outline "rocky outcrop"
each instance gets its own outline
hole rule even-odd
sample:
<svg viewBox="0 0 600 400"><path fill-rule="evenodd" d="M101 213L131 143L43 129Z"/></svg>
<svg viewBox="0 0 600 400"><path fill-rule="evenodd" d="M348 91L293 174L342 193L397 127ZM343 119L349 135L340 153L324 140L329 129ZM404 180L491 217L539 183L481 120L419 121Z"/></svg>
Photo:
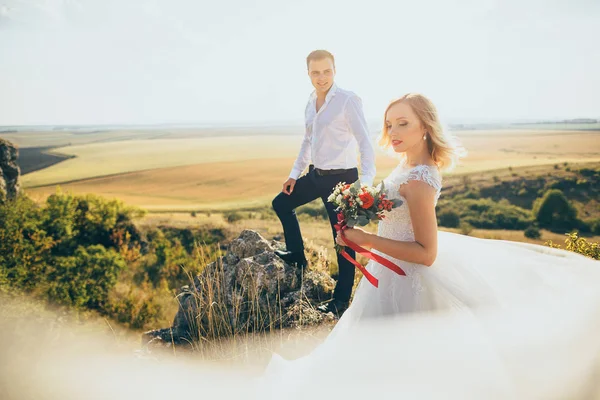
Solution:
<svg viewBox="0 0 600 400"><path fill-rule="evenodd" d="M10 142L4 139L0 138L0 201L7 199L12 199L16 197L20 189L20 182L19 184L20 172L17 162L18 154L18 149Z"/></svg>
<svg viewBox="0 0 600 400"><path fill-rule="evenodd" d="M282 246L279 242L265 240L257 231L245 230L229 246L225 255L218 260L206 266L202 273L195 278L194 284L183 288L178 296L180 305L172 327L146 332L142 339L143 345L159 342L180 344L221 337L229 337L250 332L261 332L275 329L319 324L334 317L330 314L323 314L316 309L316 305L330 298L335 283L327 271L327 262L324 256L317 262L315 255L308 254L310 266L305 272L285 263L274 253L275 249Z"/></svg>

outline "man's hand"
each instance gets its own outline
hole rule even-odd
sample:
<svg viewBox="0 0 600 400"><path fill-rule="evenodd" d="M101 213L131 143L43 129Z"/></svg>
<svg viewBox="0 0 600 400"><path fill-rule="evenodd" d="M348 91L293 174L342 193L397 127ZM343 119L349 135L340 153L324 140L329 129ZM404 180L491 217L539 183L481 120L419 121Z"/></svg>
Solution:
<svg viewBox="0 0 600 400"><path fill-rule="evenodd" d="M284 181L282 192L285 194L290 195L293 191L294 187L296 183L296 180L292 178L289 178L285 183Z"/></svg>

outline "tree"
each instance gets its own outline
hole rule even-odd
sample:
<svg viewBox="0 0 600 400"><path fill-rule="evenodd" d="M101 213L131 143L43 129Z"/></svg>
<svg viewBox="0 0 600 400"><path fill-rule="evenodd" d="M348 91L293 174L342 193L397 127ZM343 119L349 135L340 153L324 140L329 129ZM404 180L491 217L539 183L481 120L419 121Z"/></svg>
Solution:
<svg viewBox="0 0 600 400"><path fill-rule="evenodd" d="M106 311L110 291L116 283L120 272L126 265L121 255L111 249L107 249L100 245L94 245L86 248L81 246L76 249L72 257L56 257L52 265L48 280L49 286L47 291L49 299L58 303L102 311Z"/></svg>
<svg viewBox="0 0 600 400"><path fill-rule="evenodd" d="M557 230L566 230L574 228L578 226L577 216L577 212L564 195L563 192L557 189L551 189L546 192L543 197L539 198L534 202L533 211L534 216L541 227Z"/></svg>

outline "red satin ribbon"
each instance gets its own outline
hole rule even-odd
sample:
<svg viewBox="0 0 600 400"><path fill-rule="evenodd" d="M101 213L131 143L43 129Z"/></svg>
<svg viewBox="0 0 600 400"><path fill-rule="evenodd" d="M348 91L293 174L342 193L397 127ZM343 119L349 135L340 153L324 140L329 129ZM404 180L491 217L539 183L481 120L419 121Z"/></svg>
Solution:
<svg viewBox="0 0 600 400"><path fill-rule="evenodd" d="M361 271L364 276L371 284L377 288L378 288L378 279L376 278L371 274L358 262L354 259L344 250L342 250L340 254L349 261L357 268Z"/></svg>
<svg viewBox="0 0 600 400"><path fill-rule="evenodd" d="M365 249L346 238L344 231L348 226L338 224L334 227L339 231L344 242L357 253L362 255L386 267L396 273L405 276L406 274L401 268L389 260L371 252L371 251ZM367 280L376 287L378 287L378 279L371 274L359 263L355 260L344 250L340 253L357 268L361 271Z"/></svg>

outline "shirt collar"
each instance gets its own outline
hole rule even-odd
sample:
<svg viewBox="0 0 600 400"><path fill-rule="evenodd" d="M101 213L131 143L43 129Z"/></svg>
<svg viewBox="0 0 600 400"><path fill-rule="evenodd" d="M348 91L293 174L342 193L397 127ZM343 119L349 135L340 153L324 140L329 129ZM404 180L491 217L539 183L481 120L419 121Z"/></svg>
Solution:
<svg viewBox="0 0 600 400"><path fill-rule="evenodd" d="M336 84L337 83L333 83L331 87L326 96L325 103L329 102L332 97L335 96L336 93L338 88ZM312 101L316 101L317 96L316 94L316 90L312 92L312 96L311 99Z"/></svg>

